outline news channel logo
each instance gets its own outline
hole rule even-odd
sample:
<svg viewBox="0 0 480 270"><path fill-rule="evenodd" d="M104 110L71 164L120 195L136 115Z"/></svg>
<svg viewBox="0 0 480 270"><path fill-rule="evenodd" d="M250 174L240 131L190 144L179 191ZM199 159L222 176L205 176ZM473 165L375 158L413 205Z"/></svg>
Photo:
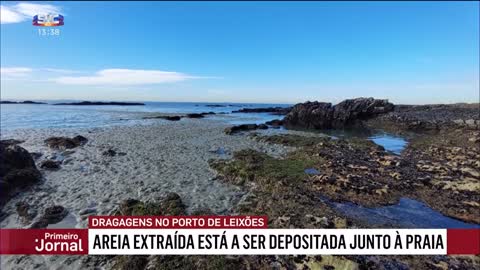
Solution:
<svg viewBox="0 0 480 270"><path fill-rule="evenodd" d="M59 14L38 14L33 17L32 25L34 26L51 27L63 26L64 24L64 19L63 15Z"/></svg>

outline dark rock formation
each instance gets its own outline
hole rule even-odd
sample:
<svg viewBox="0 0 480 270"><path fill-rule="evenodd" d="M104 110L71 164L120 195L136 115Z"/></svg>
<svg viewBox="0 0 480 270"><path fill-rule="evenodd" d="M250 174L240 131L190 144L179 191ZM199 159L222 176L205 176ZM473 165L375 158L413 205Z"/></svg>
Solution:
<svg viewBox="0 0 480 270"><path fill-rule="evenodd" d="M43 154L39 152L34 152L30 153L30 154L34 160L36 160L40 158Z"/></svg>
<svg viewBox="0 0 480 270"><path fill-rule="evenodd" d="M275 128L275 127L279 127L283 126L283 120L282 120L274 119L276 120L268 121L264 124L271 126Z"/></svg>
<svg viewBox="0 0 480 270"><path fill-rule="evenodd" d="M182 200L180 196L176 193L170 192L172 193L168 193L166 197L160 202L160 206L162 210L164 215L184 215L186 211L186 207Z"/></svg>
<svg viewBox="0 0 480 270"><path fill-rule="evenodd" d="M244 108L239 110L233 111L231 112L234 113L270 113L278 115L285 115L289 113L291 111L292 107L269 107L265 108Z"/></svg>
<svg viewBox="0 0 480 270"><path fill-rule="evenodd" d="M362 120L366 120L375 116L389 112L394 109L394 105L386 100L381 100L370 98L358 98L345 100L334 106L330 103L318 102L308 102L295 105L290 112L284 119L284 125L288 128L324 129L331 128L342 128L352 126L361 123Z"/></svg>
<svg viewBox="0 0 480 270"><path fill-rule="evenodd" d="M382 114L387 113L394 110L394 105L387 100L383 99L365 98L357 98L355 99L349 99L345 100L334 106L333 119L333 126L336 127L336 126L340 127L347 126L353 123L358 120L365 120L376 116Z"/></svg>
<svg viewBox="0 0 480 270"><path fill-rule="evenodd" d="M144 270L148 263L148 256L117 256L115 259L114 265L112 269L123 270Z"/></svg>
<svg viewBox="0 0 480 270"><path fill-rule="evenodd" d="M74 137L73 140L79 144L82 145L88 142L88 139L80 135L78 135Z"/></svg>
<svg viewBox="0 0 480 270"><path fill-rule="evenodd" d="M171 121L178 121L182 118L179 116L163 116L165 117L160 117L160 118Z"/></svg>
<svg viewBox="0 0 480 270"><path fill-rule="evenodd" d="M185 215L186 207L182 201L179 195L175 193L168 193L161 201L157 202L142 202L138 200L134 199L128 199L121 202L119 206L118 213L120 215L180 215Z"/></svg>
<svg viewBox="0 0 480 270"><path fill-rule="evenodd" d="M27 224L30 223L33 218L37 215L37 211L30 206L26 201L22 201L17 203L16 204L16 209L17 213L20 218L22 222Z"/></svg>
<svg viewBox="0 0 480 270"><path fill-rule="evenodd" d="M28 211L30 207L30 206L27 202L23 201L22 202L18 202L16 205L16 210L19 216L26 216L28 215Z"/></svg>
<svg viewBox="0 0 480 270"><path fill-rule="evenodd" d="M200 118L204 118L204 116L209 115L213 115L216 113L212 112L204 112L200 113L193 113L187 114L184 116L173 115L168 115L148 116L141 118L143 119L162 119L172 121L178 121L183 118L185 117L190 118L196 118L196 119Z"/></svg>
<svg viewBox="0 0 480 270"><path fill-rule="evenodd" d="M103 152L102 153L103 156L107 156L112 157L118 154L117 153L116 151L112 149L109 149Z"/></svg>
<svg viewBox="0 0 480 270"><path fill-rule="evenodd" d="M332 127L333 111L333 107L331 103L309 102L305 102L307 103L298 104L294 106L292 110L284 119L284 125L289 128L294 128L298 127L300 128L315 129L330 128Z"/></svg>
<svg viewBox="0 0 480 270"><path fill-rule="evenodd" d="M40 167L41 168L49 170L56 170L60 168L60 166L61 162L53 160L48 159L41 162Z"/></svg>
<svg viewBox="0 0 480 270"><path fill-rule="evenodd" d="M269 128L267 124L258 124L260 125L254 124L241 124L243 125L238 125L230 127L224 129L225 134L230 135L240 132L245 131L250 131L260 129L264 130Z"/></svg>
<svg viewBox="0 0 480 270"><path fill-rule="evenodd" d="M449 104L427 105L396 105L393 111L375 118L368 121L368 125L375 128L380 128L395 131L407 130L410 131L437 131L441 129L463 128L466 129L480 129L480 104Z"/></svg>
<svg viewBox="0 0 480 270"><path fill-rule="evenodd" d="M256 124L243 124L241 125L240 125L229 127L224 130L225 134L230 135L237 133L237 132L246 131L256 130L258 127L258 125Z"/></svg>
<svg viewBox="0 0 480 270"><path fill-rule="evenodd" d="M187 114L186 117L189 118L202 118L207 115L213 115L216 113L214 112L204 112L200 113L195 113Z"/></svg>
<svg viewBox="0 0 480 270"><path fill-rule="evenodd" d="M54 205L56 206L52 206L45 209L44 213L40 218L40 219L35 222L31 225L31 228L45 228L50 224L55 224L61 221L67 216L68 212L64 207L59 205Z"/></svg>
<svg viewBox="0 0 480 270"><path fill-rule="evenodd" d="M112 105L117 106L128 106L145 105L144 103L130 102L98 102L82 101L82 102L62 103L58 103L53 105L68 105L85 106L89 106L93 105L100 106Z"/></svg>
<svg viewBox="0 0 480 270"><path fill-rule="evenodd" d="M27 187L37 182L41 179L41 175L36 167L33 159L28 151L17 145L5 144L0 140L0 206L7 201L9 197L15 190Z"/></svg>
<svg viewBox="0 0 480 270"><path fill-rule="evenodd" d="M11 145L15 145L23 143L24 141L13 139L9 139L5 140L2 140L1 143L2 144L6 146Z"/></svg>
<svg viewBox="0 0 480 270"><path fill-rule="evenodd" d="M79 135L72 138L64 137L51 137L45 140L44 142L50 147L56 149L62 149L60 150L76 148L77 147L83 145L89 140L84 137Z"/></svg>
<svg viewBox="0 0 480 270"><path fill-rule="evenodd" d="M228 107L226 105L216 104L208 104L204 106L208 107Z"/></svg>
<svg viewBox="0 0 480 270"><path fill-rule="evenodd" d="M190 113L192 114L187 114L186 117L191 118L204 118L204 114L194 113Z"/></svg>
<svg viewBox="0 0 480 270"><path fill-rule="evenodd" d="M163 115L159 116L153 116L143 117L143 119L162 119L172 121L178 121L183 117L179 116L166 116Z"/></svg>
<svg viewBox="0 0 480 270"><path fill-rule="evenodd" d="M268 126L265 124L259 124L257 127L257 129L264 129L262 130L268 129Z"/></svg>
<svg viewBox="0 0 480 270"><path fill-rule="evenodd" d="M0 104L48 104L43 102L27 101L20 102L10 101L0 101Z"/></svg>

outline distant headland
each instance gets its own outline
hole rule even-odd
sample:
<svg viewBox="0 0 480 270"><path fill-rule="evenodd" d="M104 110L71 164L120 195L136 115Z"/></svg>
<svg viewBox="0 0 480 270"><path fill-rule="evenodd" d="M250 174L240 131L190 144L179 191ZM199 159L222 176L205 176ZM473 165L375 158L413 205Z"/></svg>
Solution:
<svg viewBox="0 0 480 270"><path fill-rule="evenodd" d="M14 101L0 101L0 104L48 104L43 102L39 102L31 101L27 100L27 101L18 102Z"/></svg>
<svg viewBox="0 0 480 270"><path fill-rule="evenodd" d="M128 102L96 102L86 101L81 101L83 102L62 103L57 103L52 105L67 105L86 106L90 106L94 105L99 106L105 106L109 105L120 106L132 106L141 105L141 106L145 105L144 103Z"/></svg>

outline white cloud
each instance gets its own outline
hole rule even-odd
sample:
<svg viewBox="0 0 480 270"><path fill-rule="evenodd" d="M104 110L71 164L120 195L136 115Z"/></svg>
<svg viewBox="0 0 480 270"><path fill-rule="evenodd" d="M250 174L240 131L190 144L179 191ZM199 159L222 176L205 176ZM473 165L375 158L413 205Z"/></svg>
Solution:
<svg viewBox="0 0 480 270"><path fill-rule="evenodd" d="M206 77L194 76L178 72L155 70L117 69L107 69L101 70L91 75L85 71L65 69L55 68L40 68L18 67L1 67L2 80L21 80L52 82L65 85L79 85L102 86L107 87L116 86L147 85L179 82L194 79L200 79L217 78L215 77Z"/></svg>
<svg viewBox="0 0 480 270"><path fill-rule="evenodd" d="M27 16L32 17L37 14L60 13L61 11L60 7L48 4L40 4L24 3L20 3L14 6L15 8L18 12Z"/></svg>
<svg viewBox="0 0 480 270"><path fill-rule="evenodd" d="M51 79L54 81L61 84L80 85L135 85L156 84L176 82L197 78L203 78L201 77L191 76L183 73L154 70L144 70L122 69L104 69L91 76L65 76Z"/></svg>
<svg viewBox="0 0 480 270"><path fill-rule="evenodd" d="M19 3L18 4L11 6L0 5L0 24L16 23L31 20L34 15L40 14L57 13L61 13L61 9L60 7L48 4Z"/></svg>
<svg viewBox="0 0 480 270"><path fill-rule="evenodd" d="M3 76L10 77L24 77L28 75L32 72L32 69L31 68L23 67L4 67L0 68L0 73L3 78Z"/></svg>
<svg viewBox="0 0 480 270"><path fill-rule="evenodd" d="M12 9L3 5L0 5L0 20L1 24L16 23L21 22L25 20L25 16L16 12Z"/></svg>
<svg viewBox="0 0 480 270"><path fill-rule="evenodd" d="M75 73L79 73L80 71L73 70L67 69L50 68L42 68L41 70L49 72L57 73L70 74Z"/></svg>

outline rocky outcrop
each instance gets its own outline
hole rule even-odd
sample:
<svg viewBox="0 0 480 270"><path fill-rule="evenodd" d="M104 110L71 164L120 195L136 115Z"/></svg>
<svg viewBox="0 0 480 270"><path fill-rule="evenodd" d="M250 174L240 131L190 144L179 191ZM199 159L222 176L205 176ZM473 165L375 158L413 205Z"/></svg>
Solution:
<svg viewBox="0 0 480 270"><path fill-rule="evenodd" d="M393 111L368 121L366 125L376 128L380 128L395 132L400 131L435 131L449 129L455 129L459 128L464 129L476 130L480 129L480 104L448 104L426 105L396 105Z"/></svg>
<svg viewBox="0 0 480 270"><path fill-rule="evenodd" d="M189 118L203 118L207 115L213 115L216 113L212 112L205 112L201 113L195 113L187 114L186 117Z"/></svg>
<svg viewBox="0 0 480 270"><path fill-rule="evenodd" d="M55 224L61 221L68 215L68 211L62 206L58 205L54 205L45 209L44 214L36 221L31 225L31 228L45 228L50 224Z"/></svg>
<svg viewBox="0 0 480 270"><path fill-rule="evenodd" d="M278 128L282 126L283 126L284 123L283 120L280 120L276 119L274 120L273 120L265 122L265 124L274 128Z"/></svg>
<svg viewBox="0 0 480 270"><path fill-rule="evenodd" d="M285 115L287 114L291 111L292 107L269 107L265 108L244 108L239 110L233 111L231 112L234 113L269 113L279 115Z"/></svg>
<svg viewBox="0 0 480 270"><path fill-rule="evenodd" d="M178 121L185 117L187 118L191 118L196 119L203 118L208 115L213 115L216 113L212 112L203 112L201 113L192 113L184 115L161 115L147 116L142 118L145 119L162 119L172 121Z"/></svg>
<svg viewBox="0 0 480 270"><path fill-rule="evenodd" d="M336 105L332 105L331 103L319 102L308 102L295 105L284 119L284 125L288 128L323 129L334 128L343 128L356 125L363 121L381 114L388 113L394 109L394 105L386 100L382 100L371 98L358 98L345 100Z"/></svg>
<svg viewBox="0 0 480 270"><path fill-rule="evenodd" d="M13 139L8 139L6 140L2 140L0 143L5 146L11 145L15 145L23 143L24 141Z"/></svg>
<svg viewBox="0 0 480 270"><path fill-rule="evenodd" d="M187 114L187 117L190 118L204 118L204 115L203 114L193 113L191 114Z"/></svg>
<svg viewBox="0 0 480 270"><path fill-rule="evenodd" d="M22 222L22 223L27 224L31 222L33 218L37 215L37 211L30 206L26 201L21 201L16 203L16 210L19 217Z"/></svg>
<svg viewBox="0 0 480 270"><path fill-rule="evenodd" d="M250 131L258 129L268 129L268 126L264 124L256 125L258 124L241 124L243 125L238 125L230 127L229 127L224 130L225 134L230 135L240 132L245 131Z"/></svg>
<svg viewBox="0 0 480 270"><path fill-rule="evenodd" d="M51 137L47 139L44 141L50 148L63 150L68 149L76 148L77 147L83 145L87 142L88 142L88 139L82 136L79 135L72 138L64 137Z"/></svg>
<svg viewBox="0 0 480 270"><path fill-rule="evenodd" d="M159 116L153 116L143 117L143 119L162 119L170 121L178 121L183 117L179 116L168 116L163 115Z"/></svg>
<svg viewBox="0 0 480 270"><path fill-rule="evenodd" d="M40 168L48 170L56 170L60 168L60 166L61 162L59 161L52 160L48 159L41 162L40 167Z"/></svg>
<svg viewBox="0 0 480 270"><path fill-rule="evenodd" d="M333 127L339 127L348 126L358 120L365 120L376 116L382 114L387 113L394 110L394 105L390 103L385 99L363 98L359 98L355 99L349 99L345 100L334 106L333 119Z"/></svg>
<svg viewBox="0 0 480 270"><path fill-rule="evenodd" d="M35 165L33 158L27 150L15 144L6 144L0 141L0 205L3 205L15 191L29 186L37 182L41 179L41 175Z"/></svg>
<svg viewBox="0 0 480 270"><path fill-rule="evenodd" d="M162 200L155 202L144 202L134 199L128 199L120 202L119 208L117 212L120 215L180 215L185 215L186 211L186 207L181 198L177 193L171 193L166 194Z"/></svg>
<svg viewBox="0 0 480 270"><path fill-rule="evenodd" d="M38 160L39 158L43 156L43 153L37 152L31 152L30 154L34 160Z"/></svg>

